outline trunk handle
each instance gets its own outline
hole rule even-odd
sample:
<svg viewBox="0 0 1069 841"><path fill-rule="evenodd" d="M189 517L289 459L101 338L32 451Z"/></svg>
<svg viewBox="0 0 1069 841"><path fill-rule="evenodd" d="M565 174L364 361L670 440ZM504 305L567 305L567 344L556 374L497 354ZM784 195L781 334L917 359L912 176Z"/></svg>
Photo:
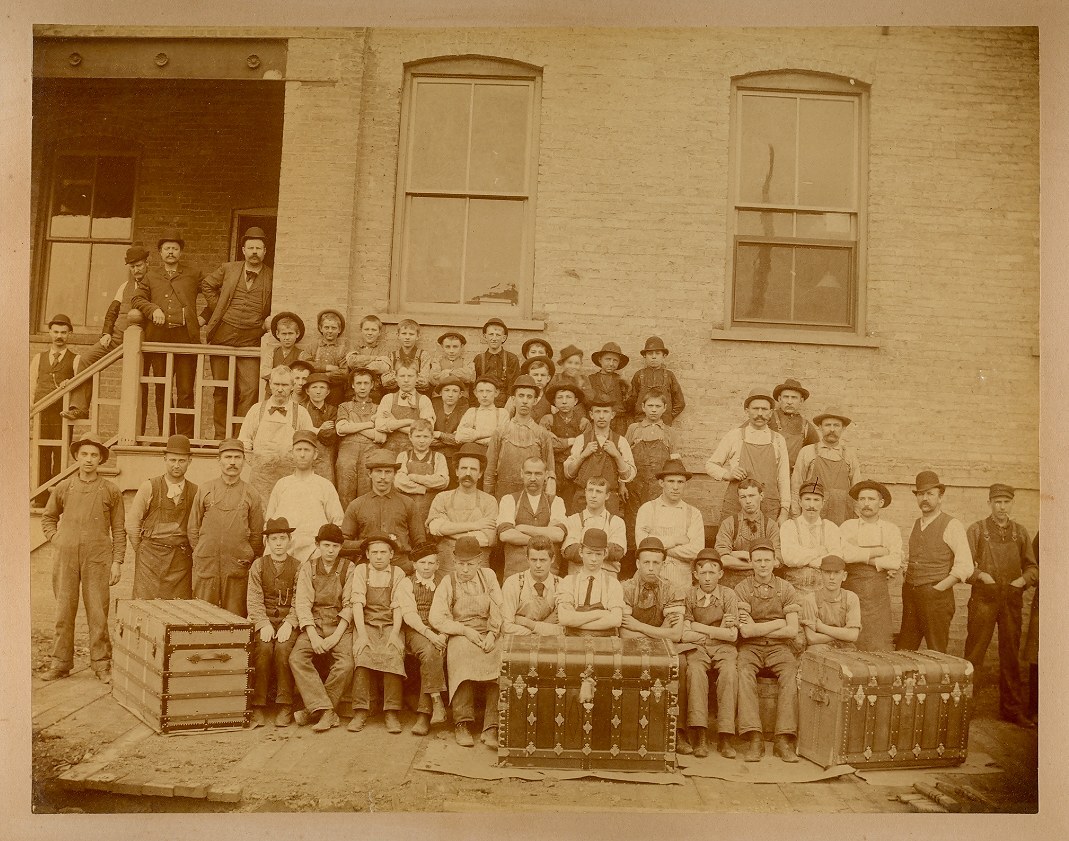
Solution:
<svg viewBox="0 0 1069 841"><path fill-rule="evenodd" d="M192 663L197 663L203 661L214 661L227 662L231 659L231 655L226 652L217 652L208 654L194 653L188 657L188 661Z"/></svg>

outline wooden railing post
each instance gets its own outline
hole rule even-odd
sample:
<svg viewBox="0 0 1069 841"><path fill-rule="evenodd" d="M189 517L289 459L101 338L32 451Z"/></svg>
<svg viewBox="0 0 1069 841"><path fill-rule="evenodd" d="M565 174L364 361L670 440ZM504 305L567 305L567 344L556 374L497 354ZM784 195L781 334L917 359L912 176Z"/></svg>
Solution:
<svg viewBox="0 0 1069 841"><path fill-rule="evenodd" d="M131 322L123 334L123 352L118 429L118 445L123 446L132 446L136 444L139 426L142 421L140 414L141 403L140 396L141 387L140 378L142 369L141 348L143 332L141 326L131 317ZM131 310L129 316L140 315L136 310Z"/></svg>

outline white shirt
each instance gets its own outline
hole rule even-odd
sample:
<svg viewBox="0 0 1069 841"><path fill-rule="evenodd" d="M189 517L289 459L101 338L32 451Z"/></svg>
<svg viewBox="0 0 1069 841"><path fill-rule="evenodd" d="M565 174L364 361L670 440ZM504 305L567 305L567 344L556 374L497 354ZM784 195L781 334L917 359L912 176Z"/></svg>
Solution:
<svg viewBox="0 0 1069 841"><path fill-rule="evenodd" d="M703 516L697 508L681 500L675 505L669 504L662 496L643 504L637 513L635 527L635 538L636 546L644 539L651 536L663 539L667 537L687 537L687 543L668 550L668 556L681 561L692 561L700 550L704 548L705 537Z"/></svg>
<svg viewBox="0 0 1069 841"><path fill-rule="evenodd" d="M513 494L505 494L499 502L497 523L499 531L503 525L516 526L515 520L517 507ZM550 506L549 526L566 524L566 511L563 499L559 496L554 496L553 501ZM537 512L542 494L533 496L526 494L531 510Z"/></svg>
<svg viewBox="0 0 1069 841"><path fill-rule="evenodd" d="M253 452L262 456L269 456L287 453L292 449L293 433L298 430L312 430L314 426L307 410L292 399L283 405L286 411L284 415L270 410L274 404L269 399L254 404L242 421L238 437L244 444L246 453ZM264 403L266 406L261 417L261 407ZM296 426L292 419L296 411Z"/></svg>
<svg viewBox="0 0 1069 841"><path fill-rule="evenodd" d="M873 523L866 523L859 518L845 521L839 527L842 544L842 556L847 563L867 563L869 559L869 549L882 546L888 550L888 554L872 559L877 570L897 570L901 568L903 560L903 547L900 529L894 524L879 518Z"/></svg>
<svg viewBox="0 0 1069 841"><path fill-rule="evenodd" d="M780 527L780 535L782 559L785 566L794 568L811 567L819 569L822 558L826 555L841 555L842 549L839 529L832 521L820 519L815 523L809 523L802 516L785 521Z"/></svg>
<svg viewBox="0 0 1069 841"><path fill-rule="evenodd" d="M285 517L291 527L295 529L291 536L290 554L302 562L308 559L315 550L315 537L320 527L329 522L340 526L344 515L336 489L330 481L314 473L304 476L295 473L278 480L272 490L265 512L265 520L277 517Z"/></svg>

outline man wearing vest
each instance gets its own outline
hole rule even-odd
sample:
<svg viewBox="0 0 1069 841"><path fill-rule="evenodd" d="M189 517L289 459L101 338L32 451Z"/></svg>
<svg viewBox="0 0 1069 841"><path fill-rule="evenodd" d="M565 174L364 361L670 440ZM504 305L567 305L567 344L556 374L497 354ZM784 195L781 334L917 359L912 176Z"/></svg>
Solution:
<svg viewBox="0 0 1069 841"><path fill-rule="evenodd" d="M934 471L924 470L917 475L913 491L921 512L909 537L902 596L902 620L896 648L900 650L917 650L923 638L928 649L945 653L948 647L950 626L955 610L953 585L969 580L975 570L964 525L941 510L945 488Z"/></svg>
<svg viewBox="0 0 1069 841"><path fill-rule="evenodd" d="M181 257L186 242L177 231L168 231L156 242L162 261L162 268L151 267L142 283L136 287L131 305L142 313L146 325L144 341L188 344L201 344L200 329L205 320L196 311L197 296L200 289L203 275L200 269L182 262ZM173 371L176 402L171 403L172 407L187 409L193 408L195 376L199 355L174 355ZM144 358L145 374L164 376L166 368L166 355L161 353L145 353ZM178 414L174 423L174 431L189 436L193 434L193 414ZM163 417L164 394L153 387L156 394L157 435L165 436ZM142 417L142 428L148 419Z"/></svg>
<svg viewBox="0 0 1069 841"><path fill-rule="evenodd" d="M498 540L504 546L504 579L528 569L527 546L535 536L541 536L551 541L554 547L559 547L566 535L564 499L546 493L548 469L544 460L537 457L529 457L522 463L521 476L523 491L504 495L500 500L497 521Z"/></svg>
<svg viewBox="0 0 1069 841"><path fill-rule="evenodd" d="M131 275L118 289L106 312L99 340L80 356L79 370L88 367L122 344L124 333L129 324L128 314L131 309L135 291L147 274L149 251L139 244L126 249L125 262ZM72 420L87 418L92 395L92 379L71 393L70 408L64 415ZM145 412L146 393L142 390L142 418Z"/></svg>
<svg viewBox="0 0 1069 841"><path fill-rule="evenodd" d="M614 516L622 513L621 502L626 496L624 485L635 477L637 471L630 446L624 438L612 431L611 427L614 411L612 400L604 397L590 401L591 426L580 436L576 438L570 454L564 464L564 474L575 482L577 490L571 506L571 511L582 511L585 505L584 495L588 479L594 477L604 478L608 484L607 508Z"/></svg>
<svg viewBox="0 0 1069 841"><path fill-rule="evenodd" d="M259 227L250 227L241 239L243 260L224 263L203 280L201 287L211 313L206 326L208 344L259 349L271 311L273 275L271 267L263 263L266 252L266 234ZM259 356L235 358L234 395L234 419L244 418L257 400L259 385ZM231 435L226 423L228 395L226 388L216 388L214 411L215 438L220 439ZM210 362L213 379L227 380L229 357L213 356Z"/></svg>
<svg viewBox="0 0 1069 841"><path fill-rule="evenodd" d="M198 487L184 478L191 461L190 440L181 434L169 437L164 453L165 473L146 481L138 489L126 517L126 531L136 558L132 599L192 599L192 555L187 532L189 516Z"/></svg>
<svg viewBox="0 0 1069 841"><path fill-rule="evenodd" d="M817 427L800 413L804 402L809 399L810 393L797 379L789 378L774 388L772 394L777 403L768 423L769 429L780 433L786 441L788 452L790 470L794 469L800 450L805 446L816 444L820 441Z"/></svg>
<svg viewBox="0 0 1069 841"><path fill-rule="evenodd" d="M748 478L739 482L738 487L740 510L721 521L715 536L714 547L721 560L723 572L720 585L733 590L736 585L752 574L750 555L751 546L758 541L769 541L773 547L777 562L782 562L779 524L776 518L767 516L761 509L763 490L761 483L754 479Z"/></svg>
<svg viewBox="0 0 1069 841"><path fill-rule="evenodd" d="M48 323L51 347L32 358L30 370L30 401L32 405L58 388L76 374L78 357L67 346L68 338L74 327L68 315L56 313ZM62 405L58 400L40 413L39 439L60 440L63 436ZM38 483L45 483L61 470L61 445L39 446L39 464Z"/></svg>
<svg viewBox="0 0 1069 841"><path fill-rule="evenodd" d="M991 516L971 525L966 534L977 567L969 580L972 590L968 608L968 627L964 654L979 675L994 631L998 628L1000 710L1002 719L1026 728L1035 727L1034 723L1026 714L1019 662L1024 588L1038 583L1038 569L1029 534L1024 527L1009 517L1016 491L1009 485L995 482L989 489Z"/></svg>

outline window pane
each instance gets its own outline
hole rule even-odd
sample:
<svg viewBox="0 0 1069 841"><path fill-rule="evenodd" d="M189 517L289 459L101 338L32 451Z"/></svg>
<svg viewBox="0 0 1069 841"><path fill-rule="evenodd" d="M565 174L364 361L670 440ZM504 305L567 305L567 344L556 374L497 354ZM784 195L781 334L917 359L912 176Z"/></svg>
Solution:
<svg viewBox="0 0 1069 841"><path fill-rule="evenodd" d="M789 319L791 307L790 297L791 281L792 247L786 246L739 244L736 249L734 319L738 321L785 321Z"/></svg>
<svg viewBox="0 0 1069 841"><path fill-rule="evenodd" d="M796 99L792 97L745 95L741 97L739 199L740 203L766 203L791 205L795 204L796 138Z"/></svg>
<svg viewBox="0 0 1069 841"><path fill-rule="evenodd" d="M835 326L849 326L852 322L850 315L852 297L850 293L852 269L850 249L800 247L795 250L795 303L794 320Z"/></svg>
<svg viewBox="0 0 1069 841"><path fill-rule="evenodd" d="M797 233L798 238L856 240L855 219L854 214L838 213L797 213Z"/></svg>
<svg viewBox="0 0 1069 841"><path fill-rule="evenodd" d="M89 219L91 210L93 175L95 159L90 156L61 156L57 160L54 182L52 214L50 229L50 237L72 237L84 238L89 236Z"/></svg>
<svg viewBox="0 0 1069 841"><path fill-rule="evenodd" d="M75 325L85 324L85 307L91 247L88 243L51 243L46 303L43 317L45 321L57 313L64 313L70 316Z"/></svg>
<svg viewBox="0 0 1069 841"><path fill-rule="evenodd" d="M857 173L857 147L854 100L802 99L800 104L799 151L799 204L805 206L834 207L855 207L855 181Z"/></svg>
<svg viewBox="0 0 1069 841"><path fill-rule="evenodd" d="M851 327L852 283L851 249L740 243L736 249L736 286L734 319L738 321L789 322Z"/></svg>
<svg viewBox="0 0 1069 841"><path fill-rule="evenodd" d="M756 211L739 211L737 233L743 236L786 237L794 237L794 212Z"/></svg>
<svg viewBox="0 0 1069 841"><path fill-rule="evenodd" d="M450 83L416 80L413 85L413 108L411 156L408 191L444 191L463 192L466 188L471 88L471 83Z"/></svg>
<svg viewBox="0 0 1069 841"><path fill-rule="evenodd" d="M489 303L518 305L522 263L525 202L516 200L474 200L470 202L465 284L464 292L467 303Z"/></svg>
<svg viewBox="0 0 1069 841"><path fill-rule="evenodd" d="M406 217L405 250L402 260L403 270L402 285L408 303L461 303L461 277L466 199L427 197L414 197L409 199Z"/></svg>
<svg viewBox="0 0 1069 841"><path fill-rule="evenodd" d="M102 325L107 309L119 287L129 276L125 263L126 245L114 244L93 244L90 266L87 301L86 324L95 327Z"/></svg>
<svg viewBox="0 0 1069 841"><path fill-rule="evenodd" d="M528 135L529 102L532 88L526 85L499 85L482 83L475 86L472 129L469 188L470 192L493 192L526 193L526 154Z"/></svg>
<svg viewBox="0 0 1069 841"><path fill-rule="evenodd" d="M100 157L98 164L93 210L92 237L103 239L131 239L132 219L134 199L135 159L131 157Z"/></svg>

